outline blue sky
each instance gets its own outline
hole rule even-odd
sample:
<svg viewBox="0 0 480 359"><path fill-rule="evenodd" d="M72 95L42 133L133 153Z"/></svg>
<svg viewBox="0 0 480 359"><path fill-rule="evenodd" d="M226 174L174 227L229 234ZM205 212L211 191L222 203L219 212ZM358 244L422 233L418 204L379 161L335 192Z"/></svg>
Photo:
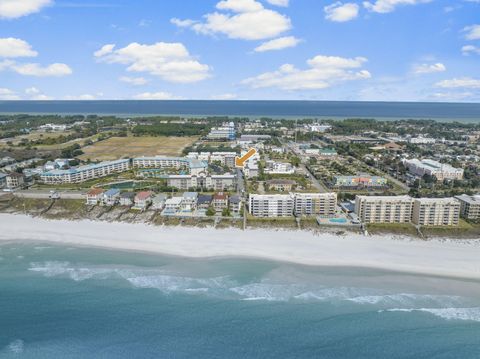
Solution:
<svg viewBox="0 0 480 359"><path fill-rule="evenodd" d="M0 99L252 99L348 100L397 101L480 101L480 0L371 0L367 1L273 0L131 0L0 0Z"/></svg>

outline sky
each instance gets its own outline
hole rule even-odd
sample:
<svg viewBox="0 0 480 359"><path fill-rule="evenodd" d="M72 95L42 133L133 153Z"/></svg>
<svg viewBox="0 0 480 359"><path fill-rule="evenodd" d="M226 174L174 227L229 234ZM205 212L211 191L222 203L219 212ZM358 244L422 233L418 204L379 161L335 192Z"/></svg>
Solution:
<svg viewBox="0 0 480 359"><path fill-rule="evenodd" d="M480 0L370 0L364 1L274 0L0 0L0 100L97 100L120 99L294 100L408 101L480 102Z"/></svg>

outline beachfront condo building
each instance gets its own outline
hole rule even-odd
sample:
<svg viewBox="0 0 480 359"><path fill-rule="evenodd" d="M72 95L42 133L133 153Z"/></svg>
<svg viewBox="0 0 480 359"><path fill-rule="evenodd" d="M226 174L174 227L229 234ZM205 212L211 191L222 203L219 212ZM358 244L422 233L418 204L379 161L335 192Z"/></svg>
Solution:
<svg viewBox="0 0 480 359"><path fill-rule="evenodd" d="M56 170L45 172L41 174L41 180L45 183L51 184L72 183L78 183L107 176L111 174L128 171L131 168L129 159L122 159L114 161L107 161L96 164L92 164L64 170Z"/></svg>
<svg viewBox="0 0 480 359"><path fill-rule="evenodd" d="M210 132L207 136L208 139L213 140L227 140L231 141L235 140L236 136L235 124L232 122L228 122L230 123L225 123L220 127L216 127L212 128Z"/></svg>
<svg viewBox="0 0 480 359"><path fill-rule="evenodd" d="M184 169L188 170L191 175L195 175L206 171L208 167L208 162L192 158L182 157L173 157L155 156L153 157L143 157L133 158L132 163L133 167L136 168L152 169L169 168Z"/></svg>
<svg viewBox="0 0 480 359"><path fill-rule="evenodd" d="M299 216L305 215L306 216L314 215L327 216L331 216L335 215L336 211L337 203L337 193L294 193L294 215Z"/></svg>
<svg viewBox="0 0 480 359"><path fill-rule="evenodd" d="M195 188L212 189L216 191L223 191L231 189L234 190L236 187L236 175L230 174L229 173L220 175L207 175L203 174L197 175L170 175L166 176L168 186L171 187L183 190L187 190L191 188Z"/></svg>
<svg viewBox="0 0 480 359"><path fill-rule="evenodd" d="M464 218L470 220L475 220L480 219L480 195L469 196L469 195L464 194L454 197L459 201L461 206L460 211L460 215Z"/></svg>
<svg viewBox="0 0 480 359"><path fill-rule="evenodd" d="M412 159L410 160L404 160L403 162L409 172L418 177L423 177L425 174L436 177L437 181L449 180L462 179L464 174L464 169L456 168L448 164L443 164L437 161L429 159L417 160L419 159Z"/></svg>
<svg viewBox="0 0 480 359"><path fill-rule="evenodd" d="M294 203L294 198L292 195L288 194L263 195L259 194L249 194L249 211L253 216L260 217L287 217L293 215Z"/></svg>
<svg viewBox="0 0 480 359"><path fill-rule="evenodd" d="M412 222L417 225L426 226L455 226L459 224L460 208L461 207L460 202L453 198L421 198L417 199L414 199L412 214Z"/></svg>
<svg viewBox="0 0 480 359"><path fill-rule="evenodd" d="M364 223L409 223L411 220L413 205L413 199L409 196L357 196L355 202L355 212L359 218Z"/></svg>

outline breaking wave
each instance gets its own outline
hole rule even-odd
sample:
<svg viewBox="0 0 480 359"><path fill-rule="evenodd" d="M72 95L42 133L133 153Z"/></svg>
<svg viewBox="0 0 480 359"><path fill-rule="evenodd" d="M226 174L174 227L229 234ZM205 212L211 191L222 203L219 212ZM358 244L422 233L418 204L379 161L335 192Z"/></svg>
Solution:
<svg viewBox="0 0 480 359"><path fill-rule="evenodd" d="M411 308L408 309L404 308L394 308L385 310L379 312L406 312L410 313L415 312L423 312L432 314L443 319L450 320L454 320L471 321L480 322L480 307L476 307L472 308L417 308L419 309Z"/></svg>
<svg viewBox="0 0 480 359"><path fill-rule="evenodd" d="M445 319L457 319L475 318L480 321L480 312L478 308L466 309L462 308L465 304L465 298L455 296L405 293L393 293L378 289L340 286L336 287L322 285L313 283L298 276L293 277L281 276L279 272L271 271L259 280L243 283L229 276L207 277L208 278L180 275L160 268L148 269L135 267L84 266L58 261L49 261L38 263L31 263L29 270L35 272L40 273L46 277L58 277L69 278L74 281L97 280L115 278L127 281L134 288L148 288L158 290L165 294L180 293L191 295L207 295L230 299L249 301L302 302L338 302L349 303L362 306L374 306L382 311L427 311ZM424 308L439 308L437 309L422 309Z"/></svg>

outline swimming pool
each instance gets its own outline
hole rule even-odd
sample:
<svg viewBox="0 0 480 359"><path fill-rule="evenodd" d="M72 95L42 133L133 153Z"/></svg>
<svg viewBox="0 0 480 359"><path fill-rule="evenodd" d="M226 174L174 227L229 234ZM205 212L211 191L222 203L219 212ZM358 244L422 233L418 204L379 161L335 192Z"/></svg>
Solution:
<svg viewBox="0 0 480 359"><path fill-rule="evenodd" d="M328 220L330 221L328 222L338 224L343 224L347 223L347 219L343 218L333 218Z"/></svg>

